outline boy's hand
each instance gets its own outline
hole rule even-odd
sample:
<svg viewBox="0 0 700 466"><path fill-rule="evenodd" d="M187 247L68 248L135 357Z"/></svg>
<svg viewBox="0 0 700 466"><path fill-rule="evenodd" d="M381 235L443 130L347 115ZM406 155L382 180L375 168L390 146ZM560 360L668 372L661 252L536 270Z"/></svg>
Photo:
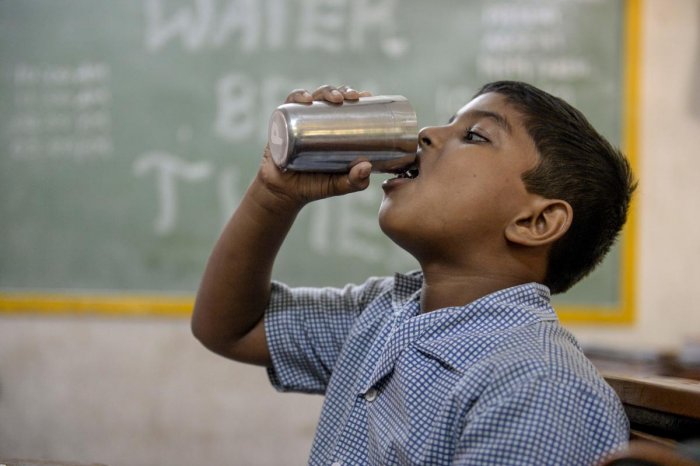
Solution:
<svg viewBox="0 0 700 466"><path fill-rule="evenodd" d="M260 182L271 196L263 202L270 203L269 208L290 208L297 209L309 202L316 200L363 190L368 187L371 168L371 164L366 161L361 161L355 164L347 174L306 173L280 170L273 161L267 145L264 151L262 163L256 181ZM293 91L288 95L285 103L294 103L309 104L314 100L324 100L338 104L342 104L346 100L356 100L362 97L372 95L368 92L361 92L344 86L337 88L327 85L318 88L313 94L301 89Z"/></svg>

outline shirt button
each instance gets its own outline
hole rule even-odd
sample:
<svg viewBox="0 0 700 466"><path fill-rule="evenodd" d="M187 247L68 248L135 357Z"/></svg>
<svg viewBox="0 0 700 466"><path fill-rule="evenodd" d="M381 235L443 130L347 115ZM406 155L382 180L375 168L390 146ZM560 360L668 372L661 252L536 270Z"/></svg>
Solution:
<svg viewBox="0 0 700 466"><path fill-rule="evenodd" d="M378 390L375 388L371 388L365 393L364 397L366 401L371 402L375 400L377 398L378 394Z"/></svg>

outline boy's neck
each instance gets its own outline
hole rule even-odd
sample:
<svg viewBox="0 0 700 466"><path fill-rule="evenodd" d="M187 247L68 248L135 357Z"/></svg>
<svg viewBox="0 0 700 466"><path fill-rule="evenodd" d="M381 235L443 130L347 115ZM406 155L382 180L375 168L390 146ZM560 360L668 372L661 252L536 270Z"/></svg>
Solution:
<svg viewBox="0 0 700 466"><path fill-rule="evenodd" d="M466 305L480 298L496 291L532 281L530 278L514 276L477 273L457 273L453 270L430 269L423 267L424 279L421 292L421 313L430 312L442 308Z"/></svg>

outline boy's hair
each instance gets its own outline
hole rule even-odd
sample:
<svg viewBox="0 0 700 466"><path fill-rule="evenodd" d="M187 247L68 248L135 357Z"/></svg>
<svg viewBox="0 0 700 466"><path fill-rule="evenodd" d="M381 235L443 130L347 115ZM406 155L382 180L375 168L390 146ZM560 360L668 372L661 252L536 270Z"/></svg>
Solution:
<svg viewBox="0 0 700 466"><path fill-rule="evenodd" d="M595 130L582 113L561 99L526 83L511 81L500 81L484 85L474 97L491 92L503 95L508 103L522 114L525 127L536 146L540 159L537 166L522 175L527 191L552 199L566 200L573 208L573 221L567 233L552 246L549 255L547 271L544 282L554 294L564 292L588 274L600 263L615 241L626 220L629 203L636 185L629 163L624 155Z"/></svg>

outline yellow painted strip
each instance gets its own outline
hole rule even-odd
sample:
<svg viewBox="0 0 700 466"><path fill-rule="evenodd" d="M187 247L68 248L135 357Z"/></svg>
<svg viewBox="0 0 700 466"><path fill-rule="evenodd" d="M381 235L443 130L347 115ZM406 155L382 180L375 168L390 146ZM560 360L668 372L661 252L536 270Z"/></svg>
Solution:
<svg viewBox="0 0 700 466"><path fill-rule="evenodd" d="M595 307L597 308L586 308L583 310L573 310L567 307L556 307L557 314L561 322L568 324L627 324L632 322L632 316L625 314L625 307L605 308Z"/></svg>
<svg viewBox="0 0 700 466"><path fill-rule="evenodd" d="M190 297L119 295L78 295L53 293L49 294L35 293L30 294L20 293L0 293L0 312L5 313L62 314L85 314L145 316L187 316L191 314L194 300Z"/></svg>
<svg viewBox="0 0 700 466"><path fill-rule="evenodd" d="M625 112L623 135L623 149L627 154L635 174L639 176L638 152L640 107L641 92L642 28L642 0L627 0L626 5L627 9L625 29L625 91L623 108ZM636 261L637 241L637 203L634 197L631 204L626 232L623 244L623 266L622 270L623 308L622 316L626 322L634 322L636 307L636 289L637 269L638 265Z"/></svg>

